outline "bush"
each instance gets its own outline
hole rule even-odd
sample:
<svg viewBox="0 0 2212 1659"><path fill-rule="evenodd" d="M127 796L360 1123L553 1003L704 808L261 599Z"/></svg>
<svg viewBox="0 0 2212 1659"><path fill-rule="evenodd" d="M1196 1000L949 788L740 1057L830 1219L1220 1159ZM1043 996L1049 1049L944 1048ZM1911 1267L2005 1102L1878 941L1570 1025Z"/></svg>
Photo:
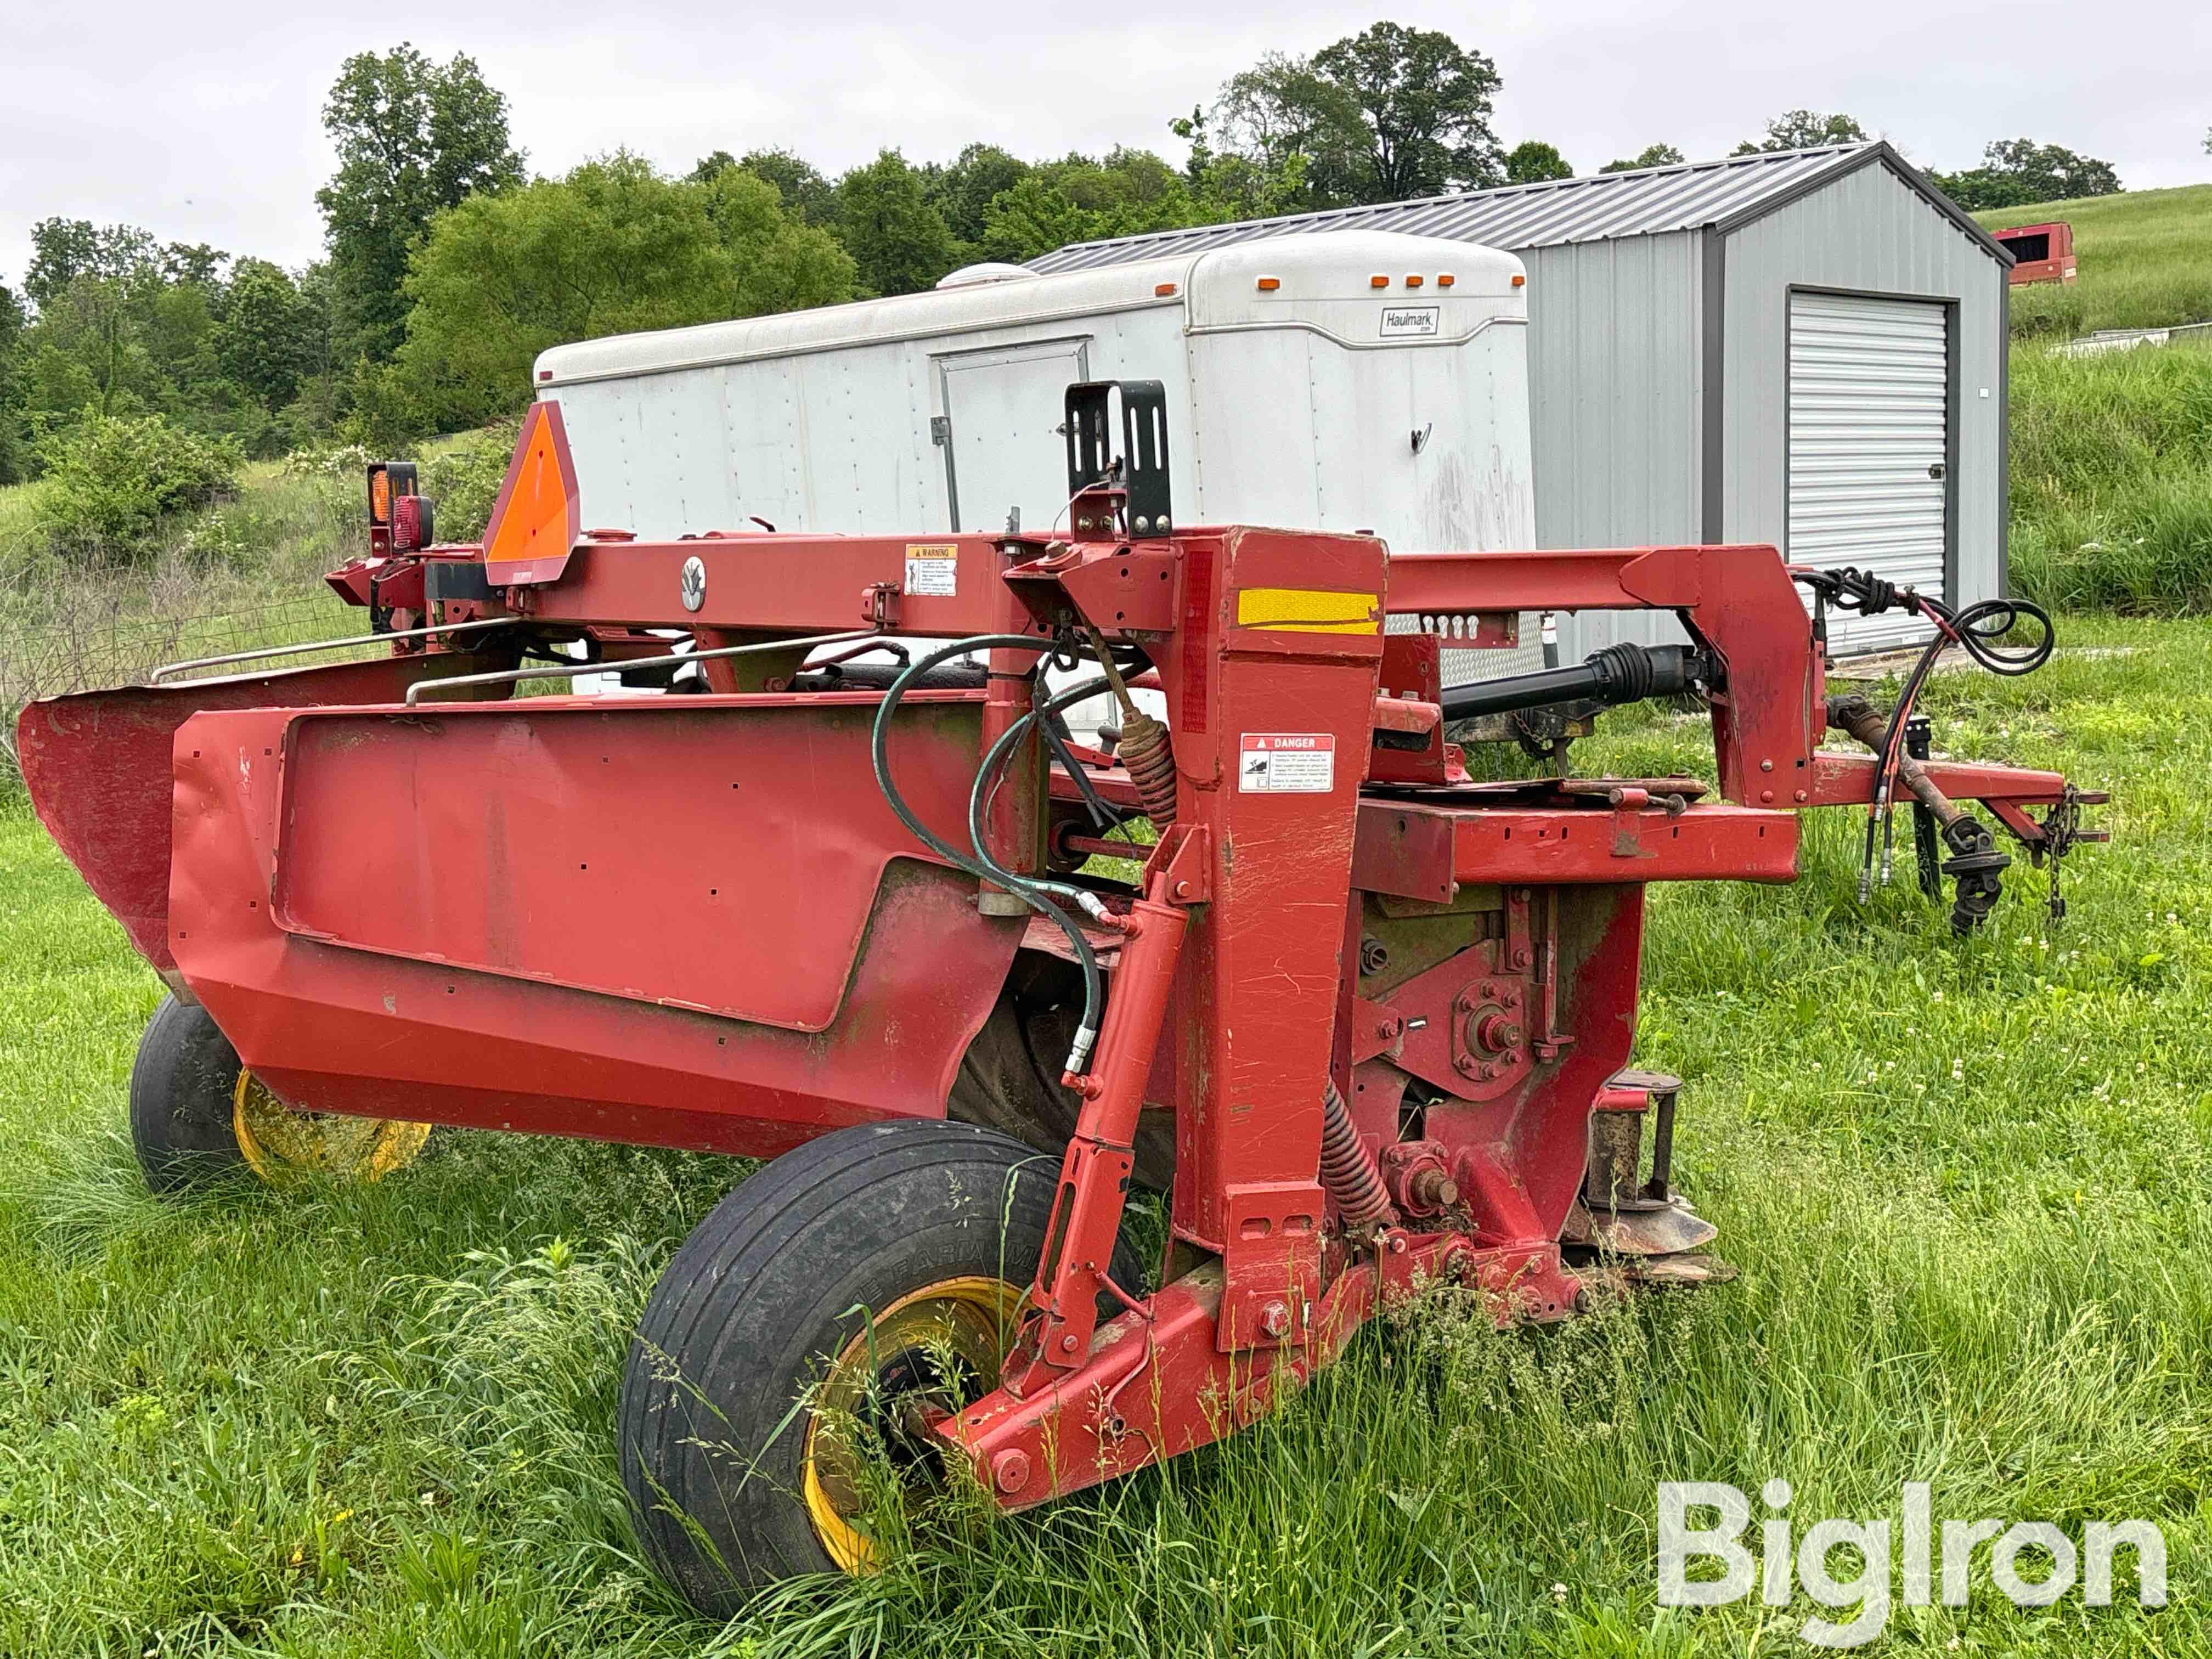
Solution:
<svg viewBox="0 0 2212 1659"><path fill-rule="evenodd" d="M37 523L60 550L76 557L106 555L131 561L150 556L158 547L167 527L180 515L205 509L235 491L240 458L229 441L201 436L172 426L159 415L131 419L88 413L78 423L44 440L39 451L48 476L36 507Z"/></svg>
<svg viewBox="0 0 2212 1659"><path fill-rule="evenodd" d="M481 537L504 480L520 428L520 419L495 422L421 463L419 488L434 502L436 534L441 541L472 541Z"/></svg>

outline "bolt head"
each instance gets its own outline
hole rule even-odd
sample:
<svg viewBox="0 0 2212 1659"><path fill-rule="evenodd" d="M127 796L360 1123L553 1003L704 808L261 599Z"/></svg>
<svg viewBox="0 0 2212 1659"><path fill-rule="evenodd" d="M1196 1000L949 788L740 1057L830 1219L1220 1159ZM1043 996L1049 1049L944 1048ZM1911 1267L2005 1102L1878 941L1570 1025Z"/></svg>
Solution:
<svg viewBox="0 0 2212 1659"><path fill-rule="evenodd" d="M1031 1464L1027 1454L1018 1449L1011 1449L1000 1453L993 1462L993 1480L1000 1492L1011 1494L1020 1491L1028 1482Z"/></svg>
<svg viewBox="0 0 2212 1659"><path fill-rule="evenodd" d="M1279 1339L1288 1334L1291 1325L1291 1311L1285 1303L1278 1301L1267 1304L1261 1310L1259 1321L1261 1328L1268 1337Z"/></svg>
<svg viewBox="0 0 2212 1659"><path fill-rule="evenodd" d="M1770 758L1761 759L1760 765L1761 771L1771 773L1774 769L1774 762Z"/></svg>
<svg viewBox="0 0 2212 1659"><path fill-rule="evenodd" d="M1077 1340L1073 1334L1063 1334L1060 1340L1060 1346L1063 1352L1072 1352L1076 1348Z"/></svg>
<svg viewBox="0 0 2212 1659"><path fill-rule="evenodd" d="M1498 1074L1498 1069L1495 1064L1485 1062L1479 1068L1478 1076L1484 1080L1491 1080L1495 1079Z"/></svg>
<svg viewBox="0 0 2212 1659"><path fill-rule="evenodd" d="M1495 1000L1498 994L1498 988L1494 982L1486 981L1480 987L1481 995L1486 999Z"/></svg>

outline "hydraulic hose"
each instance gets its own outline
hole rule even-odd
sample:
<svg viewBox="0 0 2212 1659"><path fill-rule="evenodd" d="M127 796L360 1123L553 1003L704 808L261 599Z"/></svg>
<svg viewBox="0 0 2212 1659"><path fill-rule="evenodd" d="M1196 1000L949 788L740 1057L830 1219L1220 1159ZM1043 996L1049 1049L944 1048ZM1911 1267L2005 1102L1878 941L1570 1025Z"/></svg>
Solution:
<svg viewBox="0 0 2212 1659"><path fill-rule="evenodd" d="M924 845L963 872L1006 888L1059 927L1067 937L1085 977L1085 1008L1065 1069L1081 1073L1103 1021L1104 994L1103 978L1087 937L1074 919L1044 897L1042 886L1018 877L1010 879L992 863L955 848L932 831L901 796L891 777L888 757L888 737L893 714L908 689L919 678L953 657L979 650L1004 648L1046 653L1053 649L1051 642L1027 635L986 635L955 641L911 662L892 682L877 711L872 734L872 763L878 787L900 822Z"/></svg>

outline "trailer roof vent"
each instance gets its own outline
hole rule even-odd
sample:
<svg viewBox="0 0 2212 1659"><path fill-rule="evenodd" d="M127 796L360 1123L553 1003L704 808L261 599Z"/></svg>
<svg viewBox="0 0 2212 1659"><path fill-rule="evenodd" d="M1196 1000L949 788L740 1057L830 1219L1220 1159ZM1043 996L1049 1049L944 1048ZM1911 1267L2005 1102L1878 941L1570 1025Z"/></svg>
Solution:
<svg viewBox="0 0 2212 1659"><path fill-rule="evenodd" d="M939 280L934 286L939 289L948 289L1036 276L1036 273L1021 265L1000 262L981 262L959 268Z"/></svg>

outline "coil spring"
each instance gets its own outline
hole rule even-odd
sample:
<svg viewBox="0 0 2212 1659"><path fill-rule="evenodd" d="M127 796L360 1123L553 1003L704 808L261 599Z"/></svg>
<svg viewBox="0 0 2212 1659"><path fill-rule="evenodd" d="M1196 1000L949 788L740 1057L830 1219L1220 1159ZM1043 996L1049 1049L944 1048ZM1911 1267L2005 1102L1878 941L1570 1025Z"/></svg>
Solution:
<svg viewBox="0 0 2212 1659"><path fill-rule="evenodd" d="M1165 725L1139 709L1126 716L1118 754L1156 830L1164 830L1175 822L1176 812L1176 769L1169 731Z"/></svg>
<svg viewBox="0 0 2212 1659"><path fill-rule="evenodd" d="M1322 1184L1335 1200L1347 1228L1398 1219L1374 1160L1361 1140L1344 1101L1332 1079L1325 1084L1323 1097L1324 1121L1319 1176Z"/></svg>

